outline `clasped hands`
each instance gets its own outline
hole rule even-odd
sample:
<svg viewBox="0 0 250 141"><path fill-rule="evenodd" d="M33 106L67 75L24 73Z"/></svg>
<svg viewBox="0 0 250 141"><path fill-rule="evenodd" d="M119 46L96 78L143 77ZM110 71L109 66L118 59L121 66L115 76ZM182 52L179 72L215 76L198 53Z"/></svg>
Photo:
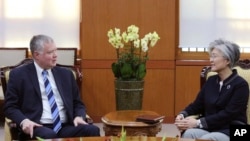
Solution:
<svg viewBox="0 0 250 141"><path fill-rule="evenodd" d="M175 119L175 123L174 123L177 127L179 130L181 132L187 129L197 127L197 119L196 119L192 117L188 117L184 118L184 117L181 113L179 116L178 114L176 118Z"/></svg>
<svg viewBox="0 0 250 141"><path fill-rule="evenodd" d="M29 134L32 139L33 137L33 131L35 127L40 127L44 125L39 124L28 119L24 119L21 124L21 128L24 133ZM81 117L75 117L74 122L73 120L74 126L78 126L80 124L89 124Z"/></svg>

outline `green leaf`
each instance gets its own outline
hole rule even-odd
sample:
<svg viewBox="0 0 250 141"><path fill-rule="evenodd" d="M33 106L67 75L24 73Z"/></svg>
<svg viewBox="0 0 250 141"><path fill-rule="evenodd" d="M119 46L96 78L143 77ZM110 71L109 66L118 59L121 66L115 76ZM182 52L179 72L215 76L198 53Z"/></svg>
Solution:
<svg viewBox="0 0 250 141"><path fill-rule="evenodd" d="M143 64L139 64L136 74L137 79L140 80L141 80L145 77L146 73L146 67L145 63L141 63Z"/></svg>
<svg viewBox="0 0 250 141"><path fill-rule="evenodd" d="M126 141L126 132L123 126L122 127L121 134L120 141Z"/></svg>
<svg viewBox="0 0 250 141"><path fill-rule="evenodd" d="M120 71L121 72L121 76L123 79L127 79L131 78L131 77L133 73L132 65L129 63L126 63L122 64Z"/></svg>
<svg viewBox="0 0 250 141"><path fill-rule="evenodd" d="M120 77L120 70L119 66L121 66L119 64L115 62L116 63L112 63L112 70L115 77Z"/></svg>
<svg viewBox="0 0 250 141"><path fill-rule="evenodd" d="M46 140L39 137L37 137L35 138L39 141L44 141Z"/></svg>

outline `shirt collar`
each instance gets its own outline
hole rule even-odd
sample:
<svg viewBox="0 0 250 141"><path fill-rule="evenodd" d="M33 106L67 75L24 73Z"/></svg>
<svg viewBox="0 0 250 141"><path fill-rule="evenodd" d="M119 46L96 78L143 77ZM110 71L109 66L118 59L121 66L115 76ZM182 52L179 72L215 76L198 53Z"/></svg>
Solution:
<svg viewBox="0 0 250 141"><path fill-rule="evenodd" d="M34 61L34 63L38 76L40 73L41 75L44 69L42 68ZM47 69L48 73L49 76L51 73L51 69Z"/></svg>

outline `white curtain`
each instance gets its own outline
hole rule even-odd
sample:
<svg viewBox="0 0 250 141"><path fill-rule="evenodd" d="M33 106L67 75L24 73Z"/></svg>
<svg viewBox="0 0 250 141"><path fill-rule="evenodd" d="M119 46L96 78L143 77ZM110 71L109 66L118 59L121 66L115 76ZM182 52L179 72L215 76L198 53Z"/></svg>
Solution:
<svg viewBox="0 0 250 141"><path fill-rule="evenodd" d="M232 41L245 48L250 48L250 10L249 6L250 4L250 0L180 0L180 34L179 47L188 48L206 48L210 42L216 39L220 38Z"/></svg>
<svg viewBox="0 0 250 141"><path fill-rule="evenodd" d="M58 47L75 47L79 48L79 40L80 4L80 0L1 0L0 3L0 47L29 47L29 41L33 35L41 34L45 34L51 36L55 42Z"/></svg>

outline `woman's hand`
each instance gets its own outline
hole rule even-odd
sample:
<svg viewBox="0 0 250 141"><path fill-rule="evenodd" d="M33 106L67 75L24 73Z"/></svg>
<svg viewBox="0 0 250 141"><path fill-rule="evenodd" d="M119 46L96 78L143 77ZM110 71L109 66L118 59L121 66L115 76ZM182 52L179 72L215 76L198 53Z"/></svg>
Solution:
<svg viewBox="0 0 250 141"><path fill-rule="evenodd" d="M176 120L180 120L184 119L184 118L183 114L180 114L176 116Z"/></svg>
<svg viewBox="0 0 250 141"><path fill-rule="evenodd" d="M196 119L191 117L183 118L177 116L175 120L175 123L174 123L181 132L187 129L197 127L197 121Z"/></svg>
<svg viewBox="0 0 250 141"><path fill-rule="evenodd" d="M184 131L183 130L182 123L184 121L182 121L184 118L183 114L178 114L180 115L177 115L175 119L175 123L174 123L177 127L180 132Z"/></svg>

